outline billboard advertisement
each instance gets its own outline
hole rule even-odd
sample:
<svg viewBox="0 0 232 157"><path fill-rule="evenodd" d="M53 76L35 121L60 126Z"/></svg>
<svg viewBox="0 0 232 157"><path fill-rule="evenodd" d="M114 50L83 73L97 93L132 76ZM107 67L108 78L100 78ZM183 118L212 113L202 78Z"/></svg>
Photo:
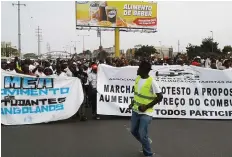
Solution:
<svg viewBox="0 0 232 157"><path fill-rule="evenodd" d="M157 25L157 3L150 1L94 1L76 1L75 6L76 4L76 25L78 26L89 27L117 27L121 28L142 29L156 29Z"/></svg>

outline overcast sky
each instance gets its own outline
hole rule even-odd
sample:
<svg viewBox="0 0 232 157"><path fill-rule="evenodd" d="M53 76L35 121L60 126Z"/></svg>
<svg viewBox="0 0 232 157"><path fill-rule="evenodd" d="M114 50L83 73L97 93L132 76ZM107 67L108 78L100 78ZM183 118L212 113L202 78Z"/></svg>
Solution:
<svg viewBox="0 0 232 157"><path fill-rule="evenodd" d="M231 10L232 6L232 1L230 2L158 2L158 32L154 34L138 33L120 33L120 45L121 49L125 49L133 47L137 44L142 44L158 46L160 40L164 46L173 46L175 52L177 51L178 45L178 40L180 40L180 50L184 51L188 43L196 44L200 44L203 38L211 36L211 29L214 33L214 38L219 44L220 49L225 45L232 45L232 14ZM27 5L26 7L22 6L21 13L22 52L33 52L37 53L37 38L35 32L35 30L39 25L42 30L42 35L41 52L43 53L47 52L47 43L49 43L51 51L60 50L64 50L65 45L73 45L72 41L81 41L77 46L77 50L79 53L82 49L82 39L76 35L81 34L87 34L91 36L85 38L85 48L92 50L97 49L99 45L99 40L96 31L77 31L75 25L75 2L28 2L20 2ZM17 6L12 7L12 2L1 2L1 41L11 41L13 46L18 46L17 25ZM102 43L103 47L110 47L114 45L114 32L102 32Z"/></svg>

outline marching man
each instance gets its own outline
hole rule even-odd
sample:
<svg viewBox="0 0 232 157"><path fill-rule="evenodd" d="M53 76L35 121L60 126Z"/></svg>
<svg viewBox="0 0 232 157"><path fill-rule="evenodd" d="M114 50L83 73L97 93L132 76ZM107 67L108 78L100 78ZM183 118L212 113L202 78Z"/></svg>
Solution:
<svg viewBox="0 0 232 157"><path fill-rule="evenodd" d="M132 108L131 127L131 132L134 137L142 144L142 150L143 154L147 157L155 157L155 153L152 153L150 144L153 142L148 138L148 126L151 122L152 120L153 110L153 106L162 101L163 97L161 90L158 85L156 81L150 76L149 77L149 73L151 69L151 65L149 62L143 61L142 61L139 66L137 73L137 77L135 81L134 90L135 88L134 94L134 98L130 106L128 107Z"/></svg>

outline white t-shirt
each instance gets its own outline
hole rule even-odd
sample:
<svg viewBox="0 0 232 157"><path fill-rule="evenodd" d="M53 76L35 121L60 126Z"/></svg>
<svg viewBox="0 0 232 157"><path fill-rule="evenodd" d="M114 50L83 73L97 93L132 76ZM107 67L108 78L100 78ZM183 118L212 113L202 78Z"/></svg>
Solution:
<svg viewBox="0 0 232 157"><path fill-rule="evenodd" d="M91 72L92 68L88 68L87 70L87 74L88 76Z"/></svg>
<svg viewBox="0 0 232 157"><path fill-rule="evenodd" d="M88 81L91 83L92 87L96 89L97 87L97 74L93 73L90 73L88 76Z"/></svg>
<svg viewBox="0 0 232 157"><path fill-rule="evenodd" d="M36 75L41 76L46 76L43 72L39 73L41 72L38 72L38 69L35 73Z"/></svg>
<svg viewBox="0 0 232 157"><path fill-rule="evenodd" d="M205 62L205 68L210 68L211 64L211 61L208 57Z"/></svg>
<svg viewBox="0 0 232 157"><path fill-rule="evenodd" d="M68 67L64 70L66 71L66 75L69 77L73 77L73 74L69 68Z"/></svg>
<svg viewBox="0 0 232 157"><path fill-rule="evenodd" d="M63 77L68 77L66 73L62 72L61 71L60 75L57 75L57 73L52 76Z"/></svg>
<svg viewBox="0 0 232 157"><path fill-rule="evenodd" d="M150 90L153 94L160 93L162 92L159 86L155 80L153 78L152 83L152 85ZM146 81L148 79L143 79L141 78L138 83L138 94L140 94L140 91L142 87ZM145 114L151 116L153 116L153 112L151 113L137 111L135 111L139 114Z"/></svg>
<svg viewBox="0 0 232 157"><path fill-rule="evenodd" d="M32 73L33 69L35 69L35 66L30 64L29 67L29 69Z"/></svg>
<svg viewBox="0 0 232 157"><path fill-rule="evenodd" d="M218 61L216 64L216 65L218 69L222 66L222 62Z"/></svg>
<svg viewBox="0 0 232 157"><path fill-rule="evenodd" d="M205 60L203 59L201 59L201 64L204 64Z"/></svg>

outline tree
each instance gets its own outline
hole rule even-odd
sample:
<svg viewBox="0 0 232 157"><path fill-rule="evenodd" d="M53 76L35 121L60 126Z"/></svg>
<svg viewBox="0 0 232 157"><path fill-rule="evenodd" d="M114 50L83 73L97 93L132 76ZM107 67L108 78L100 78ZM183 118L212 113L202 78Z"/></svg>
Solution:
<svg viewBox="0 0 232 157"><path fill-rule="evenodd" d="M34 53L27 53L23 55L24 58L28 58L37 59L39 57Z"/></svg>
<svg viewBox="0 0 232 157"><path fill-rule="evenodd" d="M218 49L218 44L220 43L214 42L213 43L213 39L209 37L210 38L206 38L202 40L201 48L203 52L212 52L221 53L220 49Z"/></svg>
<svg viewBox="0 0 232 157"><path fill-rule="evenodd" d="M85 52L84 50L84 54L91 55L91 51L90 50L86 50Z"/></svg>
<svg viewBox="0 0 232 157"><path fill-rule="evenodd" d="M187 54L189 58L193 58L197 56L202 56L202 52L201 54L202 51L200 46L194 45L189 44L186 48Z"/></svg>
<svg viewBox="0 0 232 157"><path fill-rule="evenodd" d="M231 45L227 45L226 47L225 45L222 51L224 54L228 54L228 52L232 53L232 46Z"/></svg>
<svg viewBox="0 0 232 157"><path fill-rule="evenodd" d="M135 50L135 56L136 58L140 57L144 58L149 57L153 54L159 54L155 48L152 46L144 45L142 46L138 49Z"/></svg>
<svg viewBox="0 0 232 157"><path fill-rule="evenodd" d="M211 57L216 57L220 55L222 55L221 51L218 47L218 43L217 42L213 42L212 38L207 38L203 39L201 44L200 46L196 45L188 44L188 46L186 48L187 53L188 57L192 59L197 56L199 56L204 57L202 58L213 56Z"/></svg>

